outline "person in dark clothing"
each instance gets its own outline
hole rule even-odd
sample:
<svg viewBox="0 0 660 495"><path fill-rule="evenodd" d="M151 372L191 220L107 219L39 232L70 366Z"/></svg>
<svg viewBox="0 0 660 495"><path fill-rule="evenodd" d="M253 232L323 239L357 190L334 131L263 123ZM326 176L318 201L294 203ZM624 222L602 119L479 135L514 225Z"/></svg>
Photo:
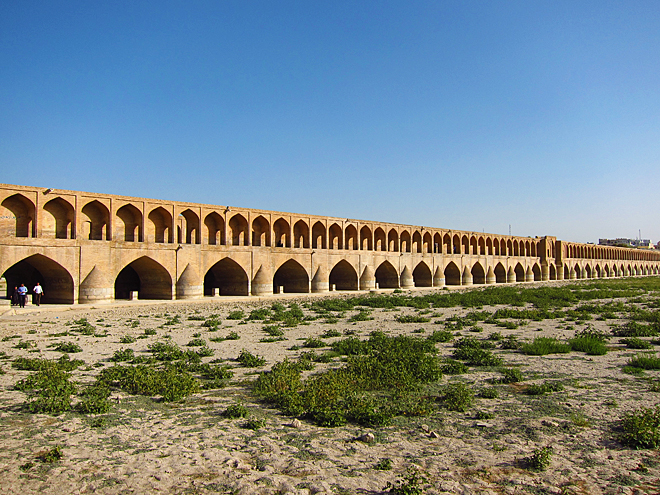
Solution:
<svg viewBox="0 0 660 495"><path fill-rule="evenodd" d="M19 296L19 304L21 308L24 308L26 303L27 295L28 291L27 286L26 288L24 284L21 284L19 288L17 289Z"/></svg>
<svg viewBox="0 0 660 495"><path fill-rule="evenodd" d="M18 287L15 286L13 291L11 295L11 305L14 306L18 306L19 304L19 296Z"/></svg>

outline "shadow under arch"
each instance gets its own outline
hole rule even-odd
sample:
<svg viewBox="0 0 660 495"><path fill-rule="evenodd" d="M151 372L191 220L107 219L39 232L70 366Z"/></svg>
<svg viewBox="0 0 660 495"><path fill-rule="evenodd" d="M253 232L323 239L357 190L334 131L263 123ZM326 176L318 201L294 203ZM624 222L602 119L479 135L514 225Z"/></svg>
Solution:
<svg viewBox="0 0 660 495"><path fill-rule="evenodd" d="M358 278L357 273L352 265L347 260L341 260L331 270L329 277L329 282L330 286L335 285L336 290L358 290Z"/></svg>
<svg viewBox="0 0 660 495"><path fill-rule="evenodd" d="M431 287L433 279L432 274L430 269L426 263L422 261L416 267L413 271L413 278L415 287Z"/></svg>
<svg viewBox="0 0 660 495"><path fill-rule="evenodd" d="M282 287L284 293L309 293L309 277L306 271L297 261L290 259L280 266L273 276L273 293L280 293L280 287Z"/></svg>
<svg viewBox="0 0 660 495"><path fill-rule="evenodd" d="M138 299L147 299L168 300L172 300L172 279L170 273L159 263L149 257L143 256L130 263L121 270L116 277L114 286L115 292L115 299L129 299L131 292L138 291Z"/></svg>
<svg viewBox="0 0 660 495"><path fill-rule="evenodd" d="M14 288L22 283L28 288L29 294L38 281L44 287L44 294L41 300L42 304L74 304L74 286L73 279L68 270L53 260L40 254L35 254L24 259L11 266L2 275L7 281L7 297L12 293Z"/></svg>
<svg viewBox="0 0 660 495"><path fill-rule="evenodd" d="M507 275L506 270L502 264L503 263L498 263L495 268L494 272L496 279L496 283L506 283L507 279Z"/></svg>
<svg viewBox="0 0 660 495"><path fill-rule="evenodd" d="M473 279L473 284L486 284L486 274L484 269L482 265L477 261L472 267L471 272Z"/></svg>
<svg viewBox="0 0 660 495"><path fill-rule="evenodd" d="M446 285L461 285L461 272L457 266L454 262L450 262L447 266L444 271L445 277L445 281Z"/></svg>
<svg viewBox="0 0 660 495"><path fill-rule="evenodd" d="M219 295L232 295L245 296L249 295L248 275L241 265L230 258L224 258L213 265L207 272L204 277L204 295L211 296L214 294L214 289L219 289Z"/></svg>
<svg viewBox="0 0 660 495"><path fill-rule="evenodd" d="M397 272L395 268L387 261L383 261L375 271L375 278L379 288L399 288L399 277Z"/></svg>

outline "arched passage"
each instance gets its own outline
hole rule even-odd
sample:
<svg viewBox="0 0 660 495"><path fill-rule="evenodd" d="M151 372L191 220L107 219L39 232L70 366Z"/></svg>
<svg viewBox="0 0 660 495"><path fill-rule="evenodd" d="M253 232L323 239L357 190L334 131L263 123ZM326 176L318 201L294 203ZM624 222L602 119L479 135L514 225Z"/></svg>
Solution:
<svg viewBox="0 0 660 495"><path fill-rule="evenodd" d="M82 213L87 219L83 221L83 230L82 235L84 239L95 240L111 240L111 234L109 231L109 211L106 206L96 200L94 200L86 204L82 209Z"/></svg>
<svg viewBox="0 0 660 495"><path fill-rule="evenodd" d="M399 279L398 274L396 270L388 261L384 261L377 269L375 273L376 282L379 288L399 288Z"/></svg>
<svg viewBox="0 0 660 495"><path fill-rule="evenodd" d="M332 269L329 276L329 282L330 286L335 285L336 290L358 290L358 277L357 273L351 264L345 260L341 260Z"/></svg>
<svg viewBox="0 0 660 495"><path fill-rule="evenodd" d="M280 287L283 287L283 293L309 293L309 276L305 270L297 261L290 259L278 268L273 278L273 293L280 293Z"/></svg>
<svg viewBox="0 0 660 495"><path fill-rule="evenodd" d="M21 260L6 270L2 276L7 282L7 297L11 294L14 288L23 284L31 291L38 281L44 287L44 294L41 300L42 304L74 304L74 289L73 278L65 268L53 260L40 254L36 254Z"/></svg>
<svg viewBox="0 0 660 495"><path fill-rule="evenodd" d="M549 268L549 279L552 280L557 280L557 273L556 268L554 264L551 264Z"/></svg>
<svg viewBox="0 0 660 495"><path fill-rule="evenodd" d="M138 291L138 299L163 299L168 300L172 299L172 279L168 271L159 263L148 257L144 256L135 260L122 269L116 277L114 286L115 290L115 299L129 299L131 292Z"/></svg>
<svg viewBox="0 0 660 495"><path fill-rule="evenodd" d="M248 295L248 276L244 269L236 262L229 258L224 258L213 265L206 273L204 279L204 295L210 296L214 294L214 289L219 289L219 295L238 295L243 296Z"/></svg>
<svg viewBox="0 0 660 495"><path fill-rule="evenodd" d="M142 227L142 213L134 206L130 204L126 204L117 210L116 216L118 220L115 225L115 230L117 233L117 238L126 242L134 242L143 240Z"/></svg>
<svg viewBox="0 0 660 495"><path fill-rule="evenodd" d="M525 271L521 264L519 262L514 269L516 276L516 282L524 282L525 280Z"/></svg>
<svg viewBox="0 0 660 495"><path fill-rule="evenodd" d="M533 275L534 277L534 281L540 281L542 280L542 276L540 267L535 263L532 268Z"/></svg>
<svg viewBox="0 0 660 495"><path fill-rule="evenodd" d="M495 268L494 272L496 279L496 283L506 283L507 279L506 270L502 264L503 263L498 263Z"/></svg>
<svg viewBox="0 0 660 495"><path fill-rule="evenodd" d="M21 194L15 194L2 201L0 211L0 218L1 232L3 235L19 237L33 237L35 207L33 202Z"/></svg>
<svg viewBox="0 0 660 495"><path fill-rule="evenodd" d="M473 279L473 284L486 284L486 275L484 269L481 264L478 262L472 267L471 272Z"/></svg>
<svg viewBox="0 0 660 495"><path fill-rule="evenodd" d="M454 262L450 262L447 266L444 271L445 277L445 281L446 285L461 285L461 273L460 271Z"/></svg>
<svg viewBox="0 0 660 495"><path fill-rule="evenodd" d="M41 233L42 237L48 238L67 239L75 239L74 212L73 206L67 201L60 197L51 200L43 206L43 210L48 213L42 217Z"/></svg>
<svg viewBox="0 0 660 495"><path fill-rule="evenodd" d="M426 264L425 262L420 262L416 267L413 272L413 278L415 287L431 287L433 278L430 268Z"/></svg>

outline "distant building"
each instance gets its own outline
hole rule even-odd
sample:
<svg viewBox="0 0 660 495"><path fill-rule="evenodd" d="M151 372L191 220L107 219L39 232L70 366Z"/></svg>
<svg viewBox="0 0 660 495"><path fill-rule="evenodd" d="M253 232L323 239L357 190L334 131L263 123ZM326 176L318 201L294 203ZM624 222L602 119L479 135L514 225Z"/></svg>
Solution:
<svg viewBox="0 0 660 495"><path fill-rule="evenodd" d="M648 249L653 249L654 247L650 239L641 239L619 238L614 239L599 239L599 245L608 246L630 247ZM660 246L660 241L655 249L660 249L658 246Z"/></svg>

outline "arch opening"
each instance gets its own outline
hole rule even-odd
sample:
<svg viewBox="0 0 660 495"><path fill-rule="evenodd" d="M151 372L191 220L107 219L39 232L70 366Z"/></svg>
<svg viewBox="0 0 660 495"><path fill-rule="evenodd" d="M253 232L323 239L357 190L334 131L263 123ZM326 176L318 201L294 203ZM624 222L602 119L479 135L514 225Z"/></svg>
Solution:
<svg viewBox="0 0 660 495"><path fill-rule="evenodd" d="M161 264L148 257L144 256L135 260L122 269L116 277L114 286L115 292L115 299L130 299L131 292L138 291L138 299L147 299L168 300L172 300L172 279L168 271Z"/></svg>
<svg viewBox="0 0 660 495"><path fill-rule="evenodd" d="M15 194L2 201L1 206L5 211L0 210L0 231L7 236L22 237L34 237L34 225L35 207L32 201L20 194Z"/></svg>
<svg viewBox="0 0 660 495"><path fill-rule="evenodd" d="M486 274L484 269L482 265L478 262L472 266L471 272L473 279L473 284L486 284Z"/></svg>
<svg viewBox="0 0 660 495"><path fill-rule="evenodd" d="M388 261L384 261L377 269L375 272L376 284L377 282L379 288L399 288L399 279L398 274L396 270Z"/></svg>
<svg viewBox="0 0 660 495"><path fill-rule="evenodd" d="M282 287L284 293L309 293L309 277L306 271L297 261L290 259L280 266L273 278L273 293L280 293L280 288Z"/></svg>
<svg viewBox="0 0 660 495"><path fill-rule="evenodd" d="M433 277L430 269L425 262L420 262L413 271L413 278L415 287L431 287L433 284Z"/></svg>
<svg viewBox="0 0 660 495"><path fill-rule="evenodd" d="M337 290L358 290L359 286L357 273L351 264L345 260L341 260L332 269L329 276L329 282L330 286L334 285Z"/></svg>
<svg viewBox="0 0 660 495"><path fill-rule="evenodd" d="M116 215L123 225L123 239L118 239L127 242L143 241L142 226L142 213L134 206L130 204L126 204L117 210ZM117 224L116 229L121 228Z"/></svg>
<svg viewBox="0 0 660 495"><path fill-rule="evenodd" d="M82 237L91 240L111 240L111 234L109 230L109 211L106 206L96 200L94 200L86 204L81 211L87 218L87 220L83 222L83 228Z"/></svg>
<svg viewBox="0 0 660 495"><path fill-rule="evenodd" d="M26 286L30 295L37 282L43 286L42 304L74 304L74 285L72 276L62 265L43 255L37 254L28 257L14 264L3 273L2 277L6 280L7 288L6 296L9 298L14 289L22 284Z"/></svg>
<svg viewBox="0 0 660 495"><path fill-rule="evenodd" d="M204 279L204 296L210 296L214 295L214 289L218 289L220 295L228 295L244 296L249 295L249 290L248 277L246 271L236 262L230 258L224 258L213 265L206 273Z"/></svg>
<svg viewBox="0 0 660 495"><path fill-rule="evenodd" d="M516 282L524 282L525 280L525 271L521 264L519 263L515 266L514 270L516 277Z"/></svg>
<svg viewBox="0 0 660 495"><path fill-rule="evenodd" d="M454 262L450 262L447 266L444 271L445 279L445 285L461 285L461 273L459 269Z"/></svg>
<svg viewBox="0 0 660 495"><path fill-rule="evenodd" d="M75 239L74 214L74 210L71 204L60 197L51 200L45 204L43 210L49 214L43 216L43 220L41 230L42 236L46 238L69 239Z"/></svg>
<svg viewBox="0 0 660 495"><path fill-rule="evenodd" d="M498 263L495 268L494 272L496 279L496 283L506 283L507 279L507 275L506 270L502 264L503 263Z"/></svg>

